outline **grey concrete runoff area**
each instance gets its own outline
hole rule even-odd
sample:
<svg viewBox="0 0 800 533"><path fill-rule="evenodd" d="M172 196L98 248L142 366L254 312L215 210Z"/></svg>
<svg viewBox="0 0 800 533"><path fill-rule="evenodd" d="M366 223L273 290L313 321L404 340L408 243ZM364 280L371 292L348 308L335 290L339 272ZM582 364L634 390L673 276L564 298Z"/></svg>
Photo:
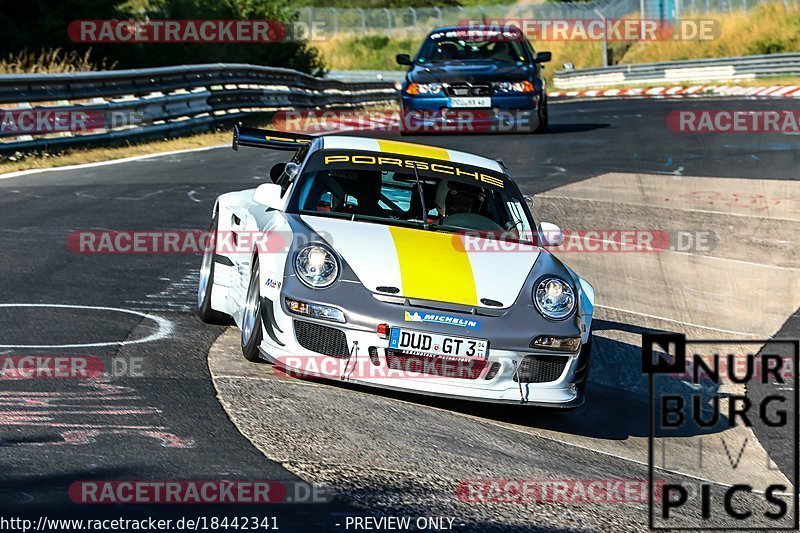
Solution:
<svg viewBox="0 0 800 533"><path fill-rule="evenodd" d="M248 507L276 517L283 531L343 531L356 518L440 519L454 531L645 531L648 527L648 503L635 495L622 501L493 502L465 499L464 490L474 480L531 480L546 483L622 480L640 489L648 476L648 388L642 369L642 333L683 332L690 339L764 340L800 338L800 155L796 135L675 133L667 127L667 115L679 109L799 109L800 101L737 99L551 101L551 132L543 135L426 136L408 139L503 159L524 193L533 197L533 215L573 233L623 229L666 238L667 247L600 253L568 247L554 252L594 285L597 293L593 363L586 406L570 413L418 396L334 382L291 379L268 364L247 363L240 354L238 329L203 324L195 315L199 254L85 254L70 248L71 235L84 230L204 230L217 195L255 186L268 179L270 166L285 159L286 152L220 147L105 164L0 177L0 356L75 356L92 358L108 368L125 364L129 370L100 380L3 379L0 394L0 511L4 514L91 516L212 512L202 508L76 503L73 483L130 480L269 480L322 483L337 496L329 503ZM755 486L782 485L793 492L791 445L779 446L773 429L756 424L752 427L719 427L656 440L658 482L710 486L715 503L733 483L746 479ZM736 502L760 517L775 507L758 492L737 495ZM726 381L715 392L760 398L764 390ZM699 501L694 497L674 526L693 527ZM719 515L719 527L735 527L739 521ZM673 390L688 392L691 384L673 379ZM212 511L234 515L242 506ZM702 448L705 464L695 461Z"/></svg>

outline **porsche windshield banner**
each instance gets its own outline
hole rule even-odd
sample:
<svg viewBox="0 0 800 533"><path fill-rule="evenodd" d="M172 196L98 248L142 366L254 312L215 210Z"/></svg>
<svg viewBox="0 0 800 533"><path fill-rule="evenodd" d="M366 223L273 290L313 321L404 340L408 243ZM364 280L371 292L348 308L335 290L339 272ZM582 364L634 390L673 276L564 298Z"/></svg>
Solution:
<svg viewBox="0 0 800 533"><path fill-rule="evenodd" d="M507 178L501 174L484 168L453 162L413 156L376 152L335 150L326 150L313 155L308 164L308 171L329 170L358 170L356 169L387 171L391 172L408 171L413 174L414 169L418 170L420 176L453 179L467 183L477 184L498 189L505 188Z"/></svg>

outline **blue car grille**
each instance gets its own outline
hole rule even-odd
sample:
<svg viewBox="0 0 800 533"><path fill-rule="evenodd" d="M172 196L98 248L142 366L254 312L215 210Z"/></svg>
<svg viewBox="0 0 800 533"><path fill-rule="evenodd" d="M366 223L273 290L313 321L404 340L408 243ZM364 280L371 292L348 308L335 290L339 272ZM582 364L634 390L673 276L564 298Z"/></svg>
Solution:
<svg viewBox="0 0 800 533"><path fill-rule="evenodd" d="M490 96L492 93L491 85L487 84L477 84L457 83L455 84L449 84L444 87L447 96Z"/></svg>

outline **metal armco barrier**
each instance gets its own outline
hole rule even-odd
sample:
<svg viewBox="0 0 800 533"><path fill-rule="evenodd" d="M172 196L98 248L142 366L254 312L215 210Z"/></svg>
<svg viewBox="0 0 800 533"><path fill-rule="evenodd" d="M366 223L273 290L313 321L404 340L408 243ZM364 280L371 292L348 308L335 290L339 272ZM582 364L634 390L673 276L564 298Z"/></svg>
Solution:
<svg viewBox="0 0 800 533"><path fill-rule="evenodd" d="M788 53L725 58L721 58L611 66L611 67L570 70L562 70L554 74L554 85L560 89L591 89L625 85L631 85L689 83L700 83L720 81L734 81L781 76L800 76L800 53Z"/></svg>
<svg viewBox="0 0 800 533"><path fill-rule="evenodd" d="M213 124L233 121L251 113L303 108L351 107L395 101L397 90L394 83L377 81L345 83L337 80L318 78L292 70L243 64L207 64L147 69L58 74L0 75L0 108L2 115L0 126L0 153L113 143L118 141L182 135L208 130ZM14 121L24 114L27 125L34 114L40 118L47 112L72 112L92 116L91 127L79 131L27 133Z"/></svg>

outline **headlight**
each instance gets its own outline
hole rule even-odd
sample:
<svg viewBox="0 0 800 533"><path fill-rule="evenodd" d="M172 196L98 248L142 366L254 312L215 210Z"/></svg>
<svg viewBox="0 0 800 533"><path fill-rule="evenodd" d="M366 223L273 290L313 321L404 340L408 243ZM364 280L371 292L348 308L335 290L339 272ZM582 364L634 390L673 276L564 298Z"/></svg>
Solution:
<svg viewBox="0 0 800 533"><path fill-rule="evenodd" d="M533 300L538 310L547 318L558 320L568 317L573 311L575 307L575 295L571 286L563 280L553 277L548 277L540 280L534 289Z"/></svg>
<svg viewBox="0 0 800 533"><path fill-rule="evenodd" d="M534 86L531 82L527 81L519 81L517 82L497 82L493 84L495 91L500 92L510 92L525 93L534 91Z"/></svg>
<svg viewBox="0 0 800 533"><path fill-rule="evenodd" d="M442 90L442 85L438 83L422 84L414 83L410 83L406 89L406 93L414 95L421 94L439 94Z"/></svg>
<svg viewBox="0 0 800 533"><path fill-rule="evenodd" d="M298 252L295 261L295 270L300 280L311 288L325 288L331 285L337 278L339 271L339 265L335 256L325 247L318 245L309 245Z"/></svg>

